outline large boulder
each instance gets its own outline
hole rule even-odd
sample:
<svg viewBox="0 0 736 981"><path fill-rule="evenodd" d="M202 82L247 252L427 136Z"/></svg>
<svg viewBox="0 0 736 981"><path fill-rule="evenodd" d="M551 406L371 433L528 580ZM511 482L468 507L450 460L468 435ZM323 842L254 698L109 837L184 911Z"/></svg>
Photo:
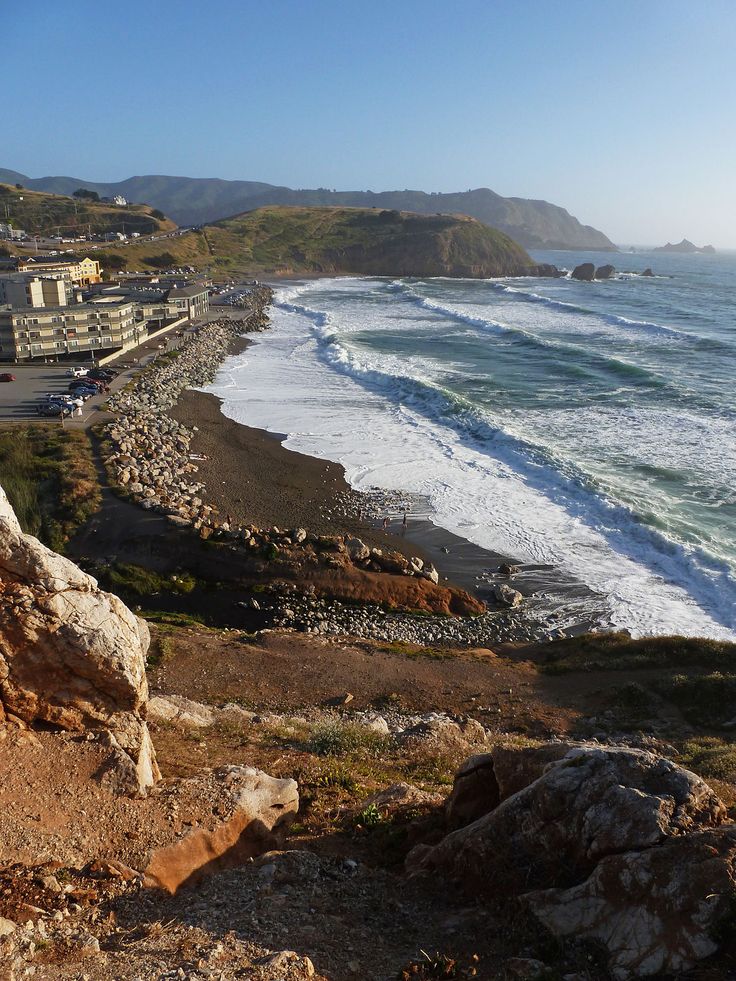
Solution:
<svg viewBox="0 0 736 981"><path fill-rule="evenodd" d="M541 776L500 802L498 806L475 822L452 833L422 858L422 866L437 869L479 892L510 890L517 893L549 886L569 886L584 880L606 855L651 848L667 837L721 824L728 815L724 804L702 779L668 760L640 750L581 746L570 748L561 759L547 763ZM534 776L530 753L525 770Z"/></svg>
<svg viewBox="0 0 736 981"><path fill-rule="evenodd" d="M693 967L697 961L716 952L719 927L733 915L733 897L736 891L736 827L730 826L667 839L656 848L610 856L602 860L586 881L569 889L553 889L526 894L524 901L540 921L555 935L594 939L604 944L609 952L609 968L614 978L623 979L665 973L679 975Z"/></svg>
<svg viewBox="0 0 736 981"><path fill-rule="evenodd" d="M595 267L593 263L587 262L588 263L583 263L575 267L571 274L572 279L584 281L593 281L595 277Z"/></svg>
<svg viewBox="0 0 736 981"><path fill-rule="evenodd" d="M113 761L122 753L133 763L128 771L139 791L149 786L160 776L144 716L148 692L145 669L149 630L118 598L99 589L96 580L31 536L23 533L4 492L0 487L0 718L8 712L28 723L42 721L69 730L101 729L109 732Z"/></svg>
<svg viewBox="0 0 736 981"><path fill-rule="evenodd" d="M473 755L464 762L455 774L452 790L445 804L446 819L451 828L463 827L477 820L497 807L500 802L528 786L543 774L548 764L558 761L567 754L574 744L560 742L524 748L495 746L492 752Z"/></svg>
<svg viewBox="0 0 736 981"><path fill-rule="evenodd" d="M449 824L458 828L433 847L418 847L407 858L409 868L448 875L469 891L493 901L515 894L554 935L598 939L609 951L609 968L616 979L685 970L717 949L717 931L731 913L736 886L736 825L729 821L725 805L700 777L653 753L625 748L559 743L519 750L498 748L468 760L459 771L445 811Z"/></svg>

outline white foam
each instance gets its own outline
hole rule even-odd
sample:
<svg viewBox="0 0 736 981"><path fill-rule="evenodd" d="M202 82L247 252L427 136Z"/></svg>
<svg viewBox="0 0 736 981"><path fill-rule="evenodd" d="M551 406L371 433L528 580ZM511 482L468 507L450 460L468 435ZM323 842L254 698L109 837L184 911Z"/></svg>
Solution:
<svg viewBox="0 0 736 981"><path fill-rule="evenodd" d="M308 307L309 293L322 289L353 290L345 280L295 285L280 290L271 333L257 340L245 354L228 360L210 390L224 399L223 413L239 422L288 435L287 447L344 464L349 482L359 488L377 486L420 494L429 498L438 524L478 544L527 561L558 565L607 597L612 623L635 634L676 633L736 639L736 610L723 611L724 593L716 588L709 604L706 587L718 574L674 542L652 561L655 544L648 529L618 529L609 525L623 516L602 502L584 508L575 497L575 481L552 488L543 461L525 460L504 434L479 448L460 428L445 424L427 409L425 393L412 390L412 381L432 382L421 377L421 363L403 363L404 379L399 376L401 360L388 356L380 363L349 345L350 331L359 328L341 321L339 331L325 310ZM700 582L699 603L682 583L684 569Z"/></svg>

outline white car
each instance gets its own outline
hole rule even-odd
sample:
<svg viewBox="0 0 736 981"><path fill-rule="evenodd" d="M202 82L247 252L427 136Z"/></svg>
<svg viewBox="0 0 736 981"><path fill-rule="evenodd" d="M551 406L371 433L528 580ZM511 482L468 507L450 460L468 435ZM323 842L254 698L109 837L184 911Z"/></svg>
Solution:
<svg viewBox="0 0 736 981"><path fill-rule="evenodd" d="M86 376L89 370L82 367L72 367L66 370L66 375L77 378Z"/></svg>

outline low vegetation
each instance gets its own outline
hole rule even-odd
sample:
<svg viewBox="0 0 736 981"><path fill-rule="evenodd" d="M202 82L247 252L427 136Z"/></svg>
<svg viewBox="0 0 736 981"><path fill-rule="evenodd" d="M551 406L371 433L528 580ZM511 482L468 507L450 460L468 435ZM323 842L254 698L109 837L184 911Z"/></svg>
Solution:
<svg viewBox="0 0 736 981"><path fill-rule="evenodd" d="M67 541L90 517L100 505L101 495L89 440L84 432L63 430L59 426L30 425L0 428L0 484L5 490L24 531L37 537L55 551L63 552Z"/></svg>
<svg viewBox="0 0 736 981"><path fill-rule="evenodd" d="M626 632L615 633L587 634L546 645L541 670L550 673L564 673L578 671L624 670L655 668L698 667L724 670L736 668L736 644L723 641L675 636L666 636L632 639Z"/></svg>

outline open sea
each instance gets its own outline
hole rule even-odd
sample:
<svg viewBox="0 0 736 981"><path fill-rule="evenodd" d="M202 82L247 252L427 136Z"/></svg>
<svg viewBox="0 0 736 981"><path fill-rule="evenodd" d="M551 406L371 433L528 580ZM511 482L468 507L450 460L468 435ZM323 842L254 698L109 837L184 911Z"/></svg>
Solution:
<svg viewBox="0 0 736 981"><path fill-rule="evenodd" d="M736 640L736 253L697 255L534 252L534 259L570 269L579 262L612 263L622 270L614 280L594 283L530 278L492 280L337 278L278 284L271 331L258 337L245 353L227 359L210 391L222 398L224 415L245 424L288 435L286 447L341 463L352 486L401 490L425 497L435 524L527 565L550 566L590 588L575 595L556 595L553 583L529 604L531 615L544 618L553 608L563 628L593 620L605 628L625 628L635 635L675 633ZM651 265L655 278L638 275Z"/></svg>

